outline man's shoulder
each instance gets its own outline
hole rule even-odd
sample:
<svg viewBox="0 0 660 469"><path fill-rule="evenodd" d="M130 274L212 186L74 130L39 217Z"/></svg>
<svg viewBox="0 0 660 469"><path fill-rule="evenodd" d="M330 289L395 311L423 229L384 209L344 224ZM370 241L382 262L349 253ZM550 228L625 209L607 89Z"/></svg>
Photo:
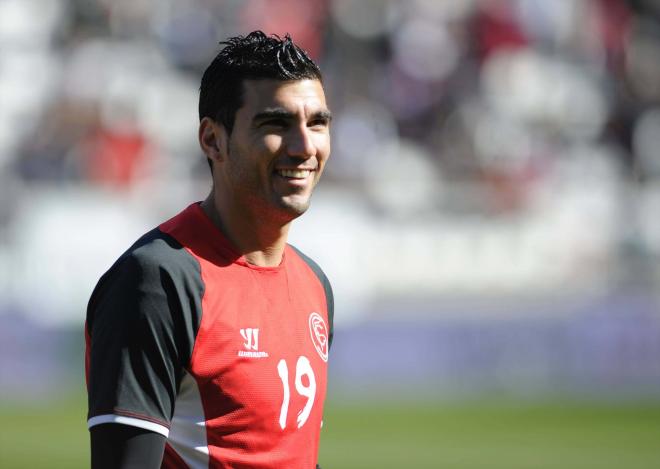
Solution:
<svg viewBox="0 0 660 469"><path fill-rule="evenodd" d="M157 227L142 235L132 246L130 246L122 256L131 257L140 262L147 264L166 262L180 254L184 247L174 238Z"/></svg>
<svg viewBox="0 0 660 469"><path fill-rule="evenodd" d="M299 249L291 244L288 244L288 246L297 256L299 258L313 271L322 283L328 282L328 279L325 273L318 263Z"/></svg>
<svg viewBox="0 0 660 469"><path fill-rule="evenodd" d="M171 273L192 273L197 274L199 270L199 264L191 254L173 237L158 228L154 228L142 236L120 256L110 269L106 275L116 272L129 272L147 276L154 275L159 276L164 271Z"/></svg>

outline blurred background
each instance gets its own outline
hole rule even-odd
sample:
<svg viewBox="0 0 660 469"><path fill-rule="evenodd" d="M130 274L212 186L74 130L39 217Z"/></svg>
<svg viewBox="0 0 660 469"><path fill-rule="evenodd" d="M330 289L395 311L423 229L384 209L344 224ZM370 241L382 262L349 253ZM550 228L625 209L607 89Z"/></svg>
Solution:
<svg viewBox="0 0 660 469"><path fill-rule="evenodd" d="M660 468L660 2L655 0L270 0L0 0L0 424L0 467L87 467L88 455L83 363L83 326L86 302L99 277L138 236L208 193L211 179L196 141L198 88L202 73L224 38L258 29L281 35L287 32L320 63L333 114L333 155L309 212L295 223L290 241L319 262L332 281L336 296L335 338L320 461L324 468Z"/></svg>

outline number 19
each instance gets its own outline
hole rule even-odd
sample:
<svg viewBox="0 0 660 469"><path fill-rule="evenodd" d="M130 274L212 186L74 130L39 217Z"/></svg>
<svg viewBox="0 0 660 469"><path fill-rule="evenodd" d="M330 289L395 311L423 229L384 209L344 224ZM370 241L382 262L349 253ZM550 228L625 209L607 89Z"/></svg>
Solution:
<svg viewBox="0 0 660 469"><path fill-rule="evenodd" d="M316 392L316 383L314 373L308 358L304 356L300 356L297 361L296 367L295 384L296 391L302 396L307 397L308 400L302 410L297 414L297 424L298 428L302 427L308 419L312 409ZM290 391L288 377L288 367L285 360L281 359L277 365L278 373L283 385L283 399L280 414L279 423L281 428L285 430L290 398ZM307 376L309 384L305 386L302 381L302 376Z"/></svg>

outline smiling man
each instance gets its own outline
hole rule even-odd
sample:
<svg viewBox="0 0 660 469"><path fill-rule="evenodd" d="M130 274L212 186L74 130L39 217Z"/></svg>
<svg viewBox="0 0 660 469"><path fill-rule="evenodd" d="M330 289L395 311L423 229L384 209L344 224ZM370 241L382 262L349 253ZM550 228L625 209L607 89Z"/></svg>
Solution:
<svg viewBox="0 0 660 469"><path fill-rule="evenodd" d="M330 154L330 113L325 100L321 74L316 64L289 38L269 37L258 31L243 37L230 38L205 72L201 83L199 143L211 166L213 185L210 195L201 203L194 203L138 240L101 278L89 302L86 326L86 366L88 385L92 467L310 469L316 465L325 394L328 353L332 338L333 299L330 284L317 264L286 242L291 222L305 212Z"/></svg>

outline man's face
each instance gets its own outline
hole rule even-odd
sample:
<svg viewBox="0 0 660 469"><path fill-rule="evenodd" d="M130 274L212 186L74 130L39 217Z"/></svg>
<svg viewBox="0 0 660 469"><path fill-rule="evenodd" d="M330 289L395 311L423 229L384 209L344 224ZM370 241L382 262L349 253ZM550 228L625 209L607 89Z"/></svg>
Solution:
<svg viewBox="0 0 660 469"><path fill-rule="evenodd" d="M304 213L309 206L311 194L321 175L330 153L330 117L321 83L316 80L282 81L274 80L246 80L244 84L243 106L237 110L233 129L228 142L228 158L222 169L223 184L227 187L236 204L261 215L274 216L289 221Z"/></svg>

